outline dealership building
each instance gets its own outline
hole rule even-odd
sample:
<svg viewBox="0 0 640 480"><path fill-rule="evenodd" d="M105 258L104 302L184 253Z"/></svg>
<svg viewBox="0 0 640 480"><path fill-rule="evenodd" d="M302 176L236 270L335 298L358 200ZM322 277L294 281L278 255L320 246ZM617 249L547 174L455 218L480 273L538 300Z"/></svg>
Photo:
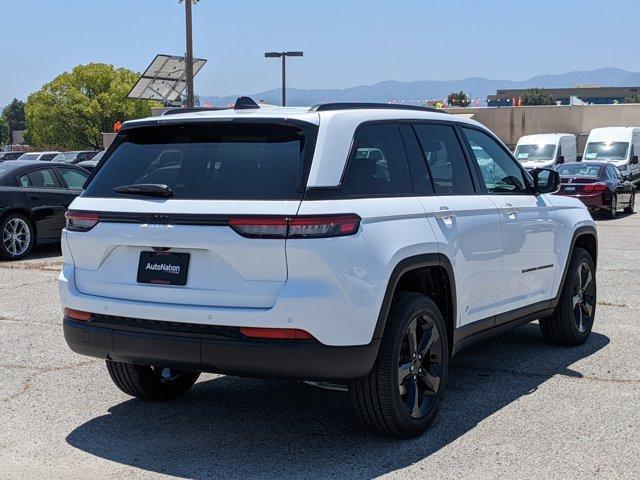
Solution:
<svg viewBox="0 0 640 480"><path fill-rule="evenodd" d="M575 87L571 88L547 88L543 90L548 93L561 105L571 105L571 97L575 97L587 104L609 104L624 103L624 99L640 92L640 87ZM497 90L496 95L487 95L487 106L492 107L501 107L512 106L514 99L522 98L527 89L503 89Z"/></svg>

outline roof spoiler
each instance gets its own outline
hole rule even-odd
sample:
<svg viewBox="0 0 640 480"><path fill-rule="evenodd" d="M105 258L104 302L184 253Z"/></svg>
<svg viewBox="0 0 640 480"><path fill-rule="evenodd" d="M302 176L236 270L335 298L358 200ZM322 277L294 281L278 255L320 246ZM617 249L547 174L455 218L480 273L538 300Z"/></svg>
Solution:
<svg viewBox="0 0 640 480"><path fill-rule="evenodd" d="M260 107L253 99L247 96L242 96L238 97L233 108L235 110L254 109L259 109Z"/></svg>

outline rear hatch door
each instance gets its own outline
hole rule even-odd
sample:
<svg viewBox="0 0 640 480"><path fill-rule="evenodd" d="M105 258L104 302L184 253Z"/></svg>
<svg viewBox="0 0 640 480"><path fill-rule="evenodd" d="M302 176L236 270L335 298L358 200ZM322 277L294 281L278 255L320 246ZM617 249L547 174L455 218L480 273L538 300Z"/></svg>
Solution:
<svg viewBox="0 0 640 480"><path fill-rule="evenodd" d="M300 122L295 125L284 122L228 122L141 127L123 132L115 148L82 194L71 206L67 240L75 266L76 288L83 293L111 298L150 302L204 306L268 308L273 305L287 277L287 271L284 236L278 236L279 220L295 215L299 207L313 150L317 126ZM263 238L246 238L230 227L228 223L256 218L267 219ZM145 193L136 192L140 185L155 186Z"/></svg>

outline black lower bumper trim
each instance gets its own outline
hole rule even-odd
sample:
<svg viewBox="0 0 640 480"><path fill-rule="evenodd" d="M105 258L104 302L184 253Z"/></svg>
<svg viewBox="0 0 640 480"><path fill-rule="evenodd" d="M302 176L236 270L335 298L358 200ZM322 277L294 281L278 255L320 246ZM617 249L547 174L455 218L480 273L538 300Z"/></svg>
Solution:
<svg viewBox="0 0 640 480"><path fill-rule="evenodd" d="M210 334L159 329L124 328L117 323L110 325L104 321L81 322L64 318L64 333L66 342L73 351L80 354L122 362L173 367L215 373L254 377L292 378L305 380L346 381L363 377L371 370L377 354L380 340L374 340L368 345L341 347L327 346L315 341L250 340Z"/></svg>

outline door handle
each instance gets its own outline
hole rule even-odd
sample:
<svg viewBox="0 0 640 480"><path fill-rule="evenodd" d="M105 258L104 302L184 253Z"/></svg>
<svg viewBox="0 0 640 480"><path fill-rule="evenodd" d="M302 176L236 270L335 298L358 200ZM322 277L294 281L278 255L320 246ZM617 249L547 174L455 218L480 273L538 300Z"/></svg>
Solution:
<svg viewBox="0 0 640 480"><path fill-rule="evenodd" d="M515 219L516 215L517 216L519 211L517 207L515 207L511 204L505 204L505 206L500 209L502 213L509 217L511 219Z"/></svg>
<svg viewBox="0 0 640 480"><path fill-rule="evenodd" d="M435 218L442 219L445 224L450 225L452 224L453 220L456 216L456 212L452 210L445 206L441 206L438 211L435 211L434 214Z"/></svg>

